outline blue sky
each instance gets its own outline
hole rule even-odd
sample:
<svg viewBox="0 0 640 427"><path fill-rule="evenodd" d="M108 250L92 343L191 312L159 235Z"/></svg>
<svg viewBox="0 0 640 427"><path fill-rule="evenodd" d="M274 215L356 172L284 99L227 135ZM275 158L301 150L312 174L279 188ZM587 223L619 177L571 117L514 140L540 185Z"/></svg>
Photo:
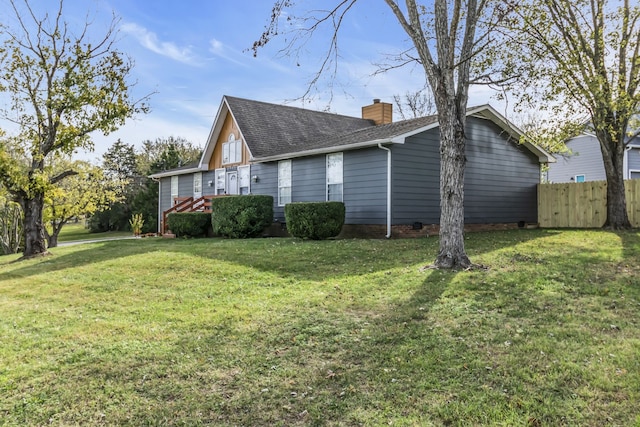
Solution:
<svg viewBox="0 0 640 427"><path fill-rule="evenodd" d="M78 154L79 158L100 162L101 155L117 139L139 147L144 140L173 136L183 137L200 146L204 145L223 95L228 95L322 110L328 108L335 113L359 116L361 107L370 103L374 97L393 103L393 95L417 90L425 84L422 68L410 67L375 76L376 66L384 57L408 46L408 40L382 0L364 0L356 4L343 24L339 41L341 58L332 98L328 80L321 81L312 101L292 101L304 94L310 79L318 68L326 37L319 33L307 44L300 58L283 57L277 52L285 46L284 38L276 38L254 58L249 48L260 35L270 16L272 0L182 0L65 0L64 17L72 25L80 25L89 15L95 35L102 35L113 12L120 19L118 49L129 55L135 63L132 79L137 82L132 90L135 98L155 91L150 100L151 112L129 121L119 130L105 137L100 134L93 135L95 152ZM472 91L470 105L491 102L489 89L479 88ZM57 8L57 0L31 1L39 13L49 8L54 12ZM315 8L330 1L299 1ZM8 12L8 0L0 0L0 8Z"/></svg>

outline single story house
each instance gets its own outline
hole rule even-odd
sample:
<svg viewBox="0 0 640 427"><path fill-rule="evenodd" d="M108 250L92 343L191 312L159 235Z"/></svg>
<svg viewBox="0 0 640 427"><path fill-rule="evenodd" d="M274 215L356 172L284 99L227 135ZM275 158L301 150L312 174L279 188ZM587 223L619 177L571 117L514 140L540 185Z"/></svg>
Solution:
<svg viewBox="0 0 640 427"><path fill-rule="evenodd" d="M593 181L605 181L606 177L600 146L596 136L589 133L584 133L567 141L566 145L569 150L569 154L563 155L557 155L557 162L549 165L547 173L547 181L554 183L582 182ZM635 179L640 178L640 136L628 142L624 155L624 179Z"/></svg>
<svg viewBox="0 0 640 427"><path fill-rule="evenodd" d="M353 117L233 97L224 95L199 163L151 175L159 182L159 212L161 227L166 213L206 209L208 199L221 195L265 194L274 196L274 222L284 222L284 205L292 202L336 200L344 202L346 209L345 227L365 232L370 236L387 237L426 232L437 227L440 216L439 170L440 166L438 116L429 116L396 122L392 122L392 105L378 100L362 108L362 117ZM516 224L537 222L537 185L540 181L540 165L556 160L542 149L529 142L520 143L521 133L490 105L468 108L465 186L465 223L473 225Z"/></svg>

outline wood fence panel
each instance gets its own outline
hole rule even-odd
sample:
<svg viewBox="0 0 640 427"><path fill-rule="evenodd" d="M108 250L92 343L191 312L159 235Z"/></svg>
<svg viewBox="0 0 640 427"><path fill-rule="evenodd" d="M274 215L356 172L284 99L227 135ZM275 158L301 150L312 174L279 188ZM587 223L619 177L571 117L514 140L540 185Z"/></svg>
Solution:
<svg viewBox="0 0 640 427"><path fill-rule="evenodd" d="M541 227L556 228L601 228L606 220L607 186L606 181L591 181L582 183L542 184L538 185L538 221ZM629 220L634 227L640 227L640 179L625 181L625 187Z"/></svg>
<svg viewBox="0 0 640 427"><path fill-rule="evenodd" d="M634 227L640 227L640 180L635 179L626 182L625 190L626 190L627 205L627 209L630 221Z"/></svg>

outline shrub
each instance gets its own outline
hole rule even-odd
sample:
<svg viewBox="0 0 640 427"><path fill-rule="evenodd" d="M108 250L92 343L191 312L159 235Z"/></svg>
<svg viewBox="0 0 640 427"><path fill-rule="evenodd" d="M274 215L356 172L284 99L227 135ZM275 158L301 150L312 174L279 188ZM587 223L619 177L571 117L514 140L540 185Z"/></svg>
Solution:
<svg viewBox="0 0 640 427"><path fill-rule="evenodd" d="M167 216L167 227L178 237L203 237L207 235L207 231L210 221L210 214L202 212L184 212L182 213L172 213Z"/></svg>
<svg viewBox="0 0 640 427"><path fill-rule="evenodd" d="M296 237L318 240L336 236L340 233L345 219L345 207L343 202L296 202L285 205L285 216L288 230L290 234Z"/></svg>
<svg viewBox="0 0 640 427"><path fill-rule="evenodd" d="M268 226L273 222L273 197L265 195L245 195L241 196L230 196L215 198L212 201L212 221L214 234L226 237L235 238L243 238L256 237Z"/></svg>

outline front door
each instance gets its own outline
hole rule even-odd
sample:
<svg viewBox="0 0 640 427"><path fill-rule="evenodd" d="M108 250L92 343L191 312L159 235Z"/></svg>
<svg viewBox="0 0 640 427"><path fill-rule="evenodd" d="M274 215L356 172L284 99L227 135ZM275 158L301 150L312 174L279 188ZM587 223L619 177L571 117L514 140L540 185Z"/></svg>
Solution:
<svg viewBox="0 0 640 427"><path fill-rule="evenodd" d="M227 172L227 188L226 193L230 195L238 195L239 193L238 180L238 172L236 171L229 171L231 172Z"/></svg>

